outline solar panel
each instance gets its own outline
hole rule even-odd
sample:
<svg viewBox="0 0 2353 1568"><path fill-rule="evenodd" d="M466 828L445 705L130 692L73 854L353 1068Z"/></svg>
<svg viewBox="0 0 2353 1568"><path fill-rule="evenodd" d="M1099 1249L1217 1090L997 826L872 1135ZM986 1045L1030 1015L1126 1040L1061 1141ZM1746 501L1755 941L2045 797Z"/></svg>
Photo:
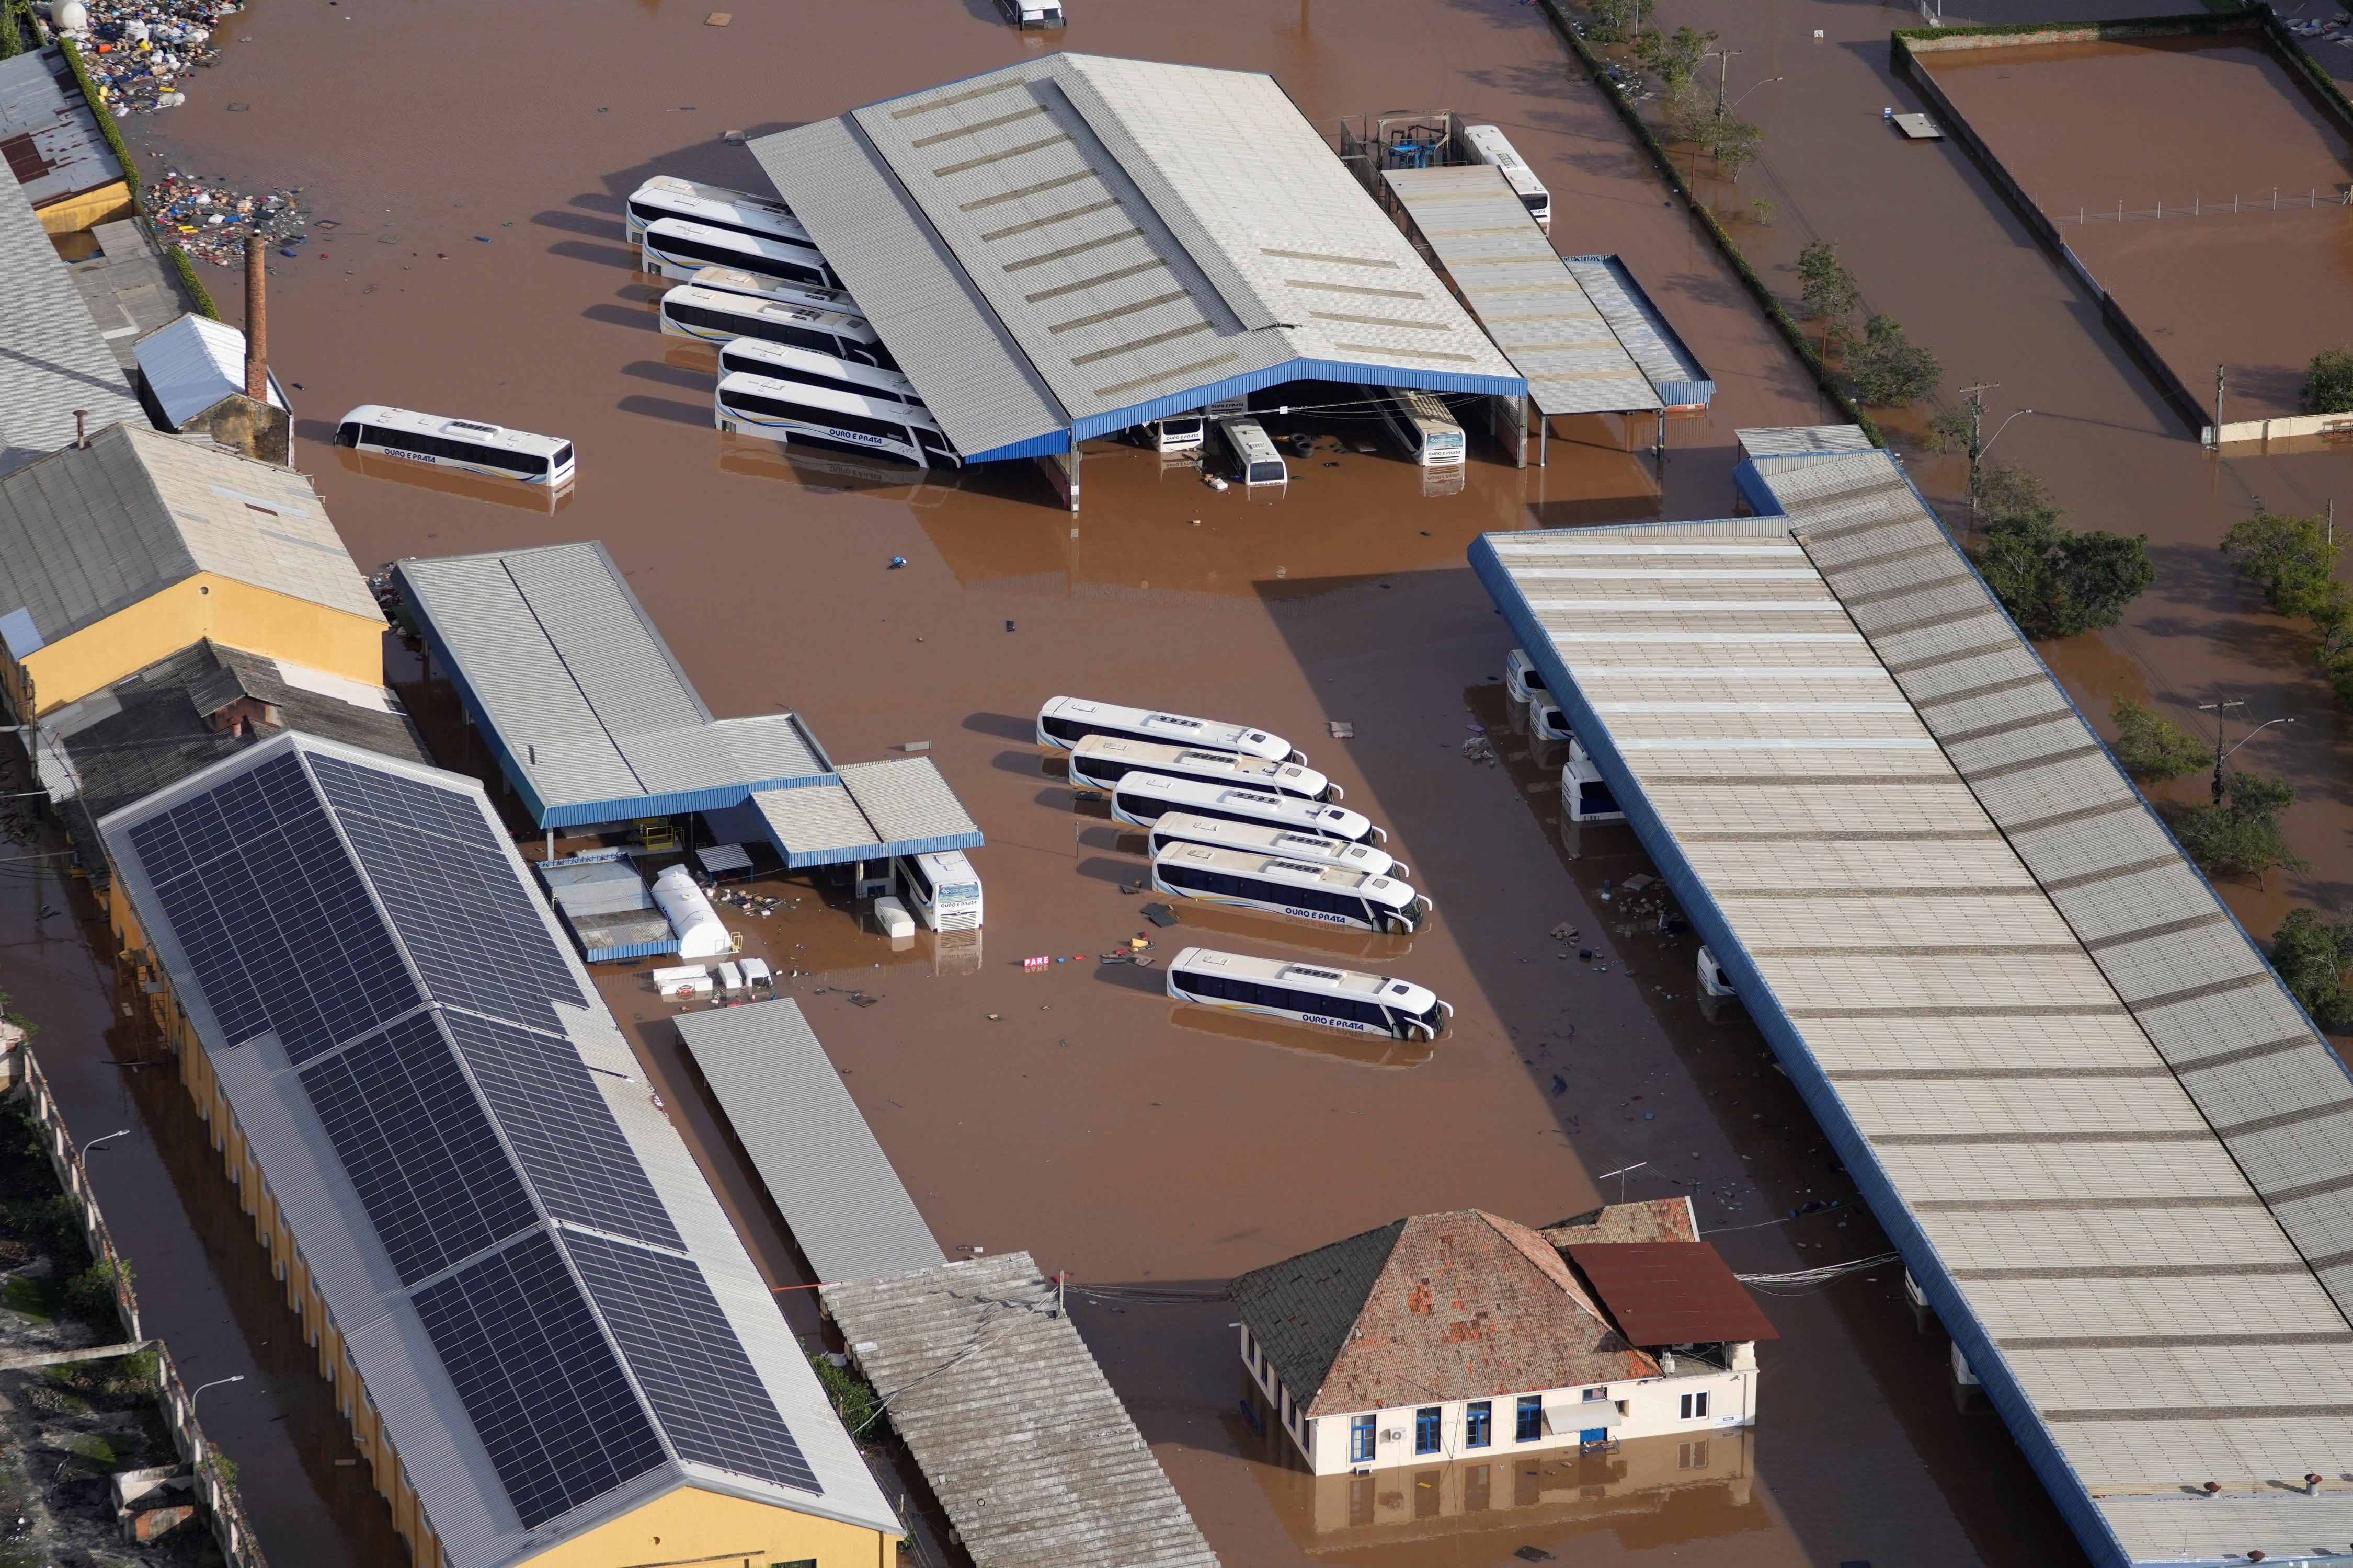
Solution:
<svg viewBox="0 0 2353 1568"><path fill-rule="evenodd" d="M515 874L505 849L491 834L474 796L314 752L309 754L320 784L425 981L436 999L543 1029L559 1026L549 1000L584 1005L584 999L532 893Z"/></svg>
<svg viewBox="0 0 2353 1568"><path fill-rule="evenodd" d="M695 1262L566 1229L562 1239L680 1458L815 1493L822 1490Z"/></svg>
<svg viewBox="0 0 2353 1568"><path fill-rule="evenodd" d="M580 1058L570 1042L450 1011L442 1015L542 1203L557 1217L679 1249L684 1244Z"/></svg>
<svg viewBox="0 0 2353 1568"><path fill-rule="evenodd" d="M540 1232L415 1295L415 1302L438 1352L523 1526L530 1529L666 1462L659 1440L552 1240Z"/></svg>
<svg viewBox="0 0 2353 1568"><path fill-rule="evenodd" d="M422 1000L380 915L292 753L255 767L135 827L131 839L174 932L229 1045L239 1045L272 1029L297 1064L412 1009Z"/></svg>
<svg viewBox="0 0 2353 1568"><path fill-rule="evenodd" d="M539 1218L518 1173L430 1013L394 1023L385 1033L311 1065L300 1075L302 1084L403 1282L413 1284L536 1224Z"/></svg>

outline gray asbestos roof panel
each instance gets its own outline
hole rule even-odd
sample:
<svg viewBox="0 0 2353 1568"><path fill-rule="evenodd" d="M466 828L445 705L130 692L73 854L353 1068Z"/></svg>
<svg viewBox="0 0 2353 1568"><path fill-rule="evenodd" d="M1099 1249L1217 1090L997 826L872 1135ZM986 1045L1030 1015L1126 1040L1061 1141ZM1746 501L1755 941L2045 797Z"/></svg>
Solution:
<svg viewBox="0 0 2353 1568"><path fill-rule="evenodd" d="M12 142L6 163L29 201L36 208L122 180L123 174L58 47L52 46L0 61L0 147Z"/></svg>
<svg viewBox="0 0 2353 1568"><path fill-rule="evenodd" d="M837 1283L931 1268L947 1260L795 1000L776 999L756 1005L680 1016L680 1036L805 1256L822 1280Z"/></svg>
<svg viewBox="0 0 2353 1568"><path fill-rule="evenodd" d="M1741 432L1753 470L1786 514L1709 522L1489 535L1472 558L1652 853L1757 1016L2094 1556L2170 1562L2209 1533L2172 1501L2211 1475L2234 1493L2232 1551L2295 1556L2353 1529L2353 1490L2309 1499L2274 1489L2279 1478L2340 1473L2352 1409L2333 1394L2353 1377L2353 1325L2331 1291L2353 1283L2353 1098L2347 1077L2072 710L1889 459L1824 432ZM2242 1305L2261 1295L2260 1329Z"/></svg>
<svg viewBox="0 0 2353 1568"><path fill-rule="evenodd" d="M881 839L892 843L957 839L940 847L967 847L980 843L980 831L929 757L909 757L875 763L844 764L839 771L843 783Z"/></svg>
<svg viewBox="0 0 2353 1568"><path fill-rule="evenodd" d="M1484 329L1527 381L1532 400L1547 416L1657 409L1663 401L1594 300L1493 166L1481 164L1436 169L1388 171L1383 177Z"/></svg>
<svg viewBox="0 0 2353 1568"><path fill-rule="evenodd" d="M1216 1557L1067 1315L1056 1311L1057 1292L1027 1253L1010 1254L825 1288L820 1294L866 1376L879 1388L902 1390L892 1405L892 1418L978 1568L1215 1568Z"/></svg>
<svg viewBox="0 0 2353 1568"><path fill-rule="evenodd" d="M149 422L23 189L13 178L0 178L0 342L9 352L0 355L0 475L64 446L76 437L75 409L88 411L87 427L93 430L119 421Z"/></svg>

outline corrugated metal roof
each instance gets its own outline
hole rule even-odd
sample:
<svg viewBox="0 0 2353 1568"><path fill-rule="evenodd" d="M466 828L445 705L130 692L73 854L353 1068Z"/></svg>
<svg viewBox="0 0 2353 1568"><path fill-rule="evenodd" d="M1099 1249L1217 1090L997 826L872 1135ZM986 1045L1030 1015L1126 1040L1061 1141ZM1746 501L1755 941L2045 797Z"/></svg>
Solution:
<svg viewBox="0 0 2353 1568"><path fill-rule="evenodd" d="M714 721L602 545L590 542L398 563L397 580L443 662L541 825L558 826L740 805L754 790L818 783L830 775L830 764L797 716L787 713Z"/></svg>
<svg viewBox="0 0 2353 1568"><path fill-rule="evenodd" d="M1590 1283L1601 1304L1631 1343L1645 1346L1772 1340L1780 1336L1712 1245L1697 1241L1569 1243L1564 1249Z"/></svg>
<svg viewBox="0 0 2353 1568"><path fill-rule="evenodd" d="M770 839L790 868L881 859L892 856L977 847L984 842L982 834L928 757L911 757L877 763L843 764L839 770L839 787L757 792L752 797Z"/></svg>
<svg viewBox="0 0 2353 1568"><path fill-rule="evenodd" d="M846 119L763 138L752 146L781 194L794 205L960 450L984 456L1074 426L1082 438L1253 387L1312 375L1446 390L1518 392L1518 378L1275 85L1264 75L1062 53L860 110Z"/></svg>
<svg viewBox="0 0 2353 1568"><path fill-rule="evenodd" d="M906 1273L940 1265L947 1260L795 1000L781 998L751 1005L680 1016L679 1034L805 1256L823 1281L834 1282Z"/></svg>
<svg viewBox="0 0 2353 1568"><path fill-rule="evenodd" d="M1056 1291L1027 1253L1015 1253L824 1288L819 1295L942 1505L977 1568L1214 1568L1217 1559L1068 1317L1056 1311Z"/></svg>
<svg viewBox="0 0 2353 1568"><path fill-rule="evenodd" d="M1712 399L1715 384L1617 255L1566 258L1566 264L1664 405L1673 407L1704 405Z"/></svg>
<svg viewBox="0 0 2353 1568"><path fill-rule="evenodd" d="M123 174L59 48L54 45L0 61L0 156L5 156L7 169L35 208L124 179Z"/></svg>
<svg viewBox="0 0 2353 1568"><path fill-rule="evenodd" d="M477 780L290 734L256 747L110 816L100 825L121 886L209 1058L270 1192L279 1205L452 1568L495 1568L537 1557L660 1495L690 1486L895 1534L898 1521L838 1419L770 1292L678 1131L648 1095L636 1059L546 906L530 889L529 874ZM494 845L575 995L569 1001L545 980L515 979L516 987L545 986L544 1011L580 1061L691 1259L821 1489L814 1492L675 1458L526 1530L411 1298L446 1275L405 1284L276 1031L233 1043L216 1011L247 1003L208 994L187 952L194 937L175 931L133 837L152 818L291 754L331 824L329 847L351 858L349 873L364 890L338 935L377 927L395 943L426 1007L402 1020L442 1017L446 1003L422 977L437 971L417 953L450 938L472 944L482 909L452 910L453 931L421 930L387 913L385 894L347 847L352 824L311 776L328 758L376 775L424 784L480 817L480 841ZM294 937L271 930L244 933L237 960L278 973L294 970ZM536 1230L569 1249L574 1228L550 1219L551 1205L535 1194ZM249 821L222 826L224 836L255 831Z"/></svg>
<svg viewBox="0 0 2353 1568"><path fill-rule="evenodd" d="M29 204L22 186L0 177L0 342L11 352L0 355L0 475L65 446L75 437L74 409L86 409L90 430L121 421L148 422L66 267Z"/></svg>
<svg viewBox="0 0 2353 1568"><path fill-rule="evenodd" d="M1657 409L1664 403L1583 285L1493 166L1478 164L1433 169L1387 171L1383 177L1486 331L1527 381L1530 397L1546 416Z"/></svg>
<svg viewBox="0 0 2353 1568"><path fill-rule="evenodd" d="M95 431L87 448L69 446L0 478L0 626L17 657L82 629L198 573L209 573L378 623L382 614L307 479L299 473L153 430L135 411L135 421Z"/></svg>
<svg viewBox="0 0 2353 1568"><path fill-rule="evenodd" d="M1977 603L1910 600L1893 574L1917 571L1931 594L1976 581L1888 458L1831 441L1829 455L1747 476L1789 516L1486 537L1472 562L1553 687L1641 837L1739 990L2086 1549L2102 1563L2172 1561L2212 1532L2186 1493L2214 1478L2233 1494L2231 1551L2295 1556L2353 1531L2353 1490L2290 1497L2280 1479L2348 1470L2353 1328L2291 1238L2314 1194L2263 1189L2278 1166L2243 1160L2215 1133L2257 1140L2339 1115L2343 1072L2277 1079L2267 1113L2237 1135L2208 1087L2237 1054L2309 1032L2256 1020L2217 1037L2215 1004L2263 999L2276 985L2243 980L2261 962L2207 958L2179 997L2110 963L2099 930L2163 943L2150 903L2114 907L2115 926L2094 927L2076 897L2180 866L2169 844L2143 868L2063 829L2130 820L2138 809L2089 734L2045 746L2046 726L1952 718L1972 700L2065 707L2006 618ZM2168 1036L2175 1006L2202 1019L2204 1072Z"/></svg>
<svg viewBox="0 0 2353 1568"><path fill-rule="evenodd" d="M225 323L190 313L138 339L133 347L139 367L165 417L175 429L230 395L244 392L245 333ZM288 406L273 372L268 379L269 402L282 410Z"/></svg>

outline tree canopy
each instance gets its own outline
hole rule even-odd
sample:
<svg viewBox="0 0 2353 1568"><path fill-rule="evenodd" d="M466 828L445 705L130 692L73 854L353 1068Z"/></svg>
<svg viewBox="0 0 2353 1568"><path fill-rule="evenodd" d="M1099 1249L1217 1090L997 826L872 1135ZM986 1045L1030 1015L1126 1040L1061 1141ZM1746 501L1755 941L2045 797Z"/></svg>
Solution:
<svg viewBox="0 0 2353 1568"><path fill-rule="evenodd" d="M2271 869L2304 870L2310 863L2288 847L2279 820L2295 799L2295 788L2283 778L2233 769L2225 776L2223 802L2196 804L2180 810L2172 825L2177 838L2190 858L2209 873L2250 875L2263 887Z"/></svg>
<svg viewBox="0 0 2353 1568"><path fill-rule="evenodd" d="M2317 353L2308 365L2304 392L2306 404L2315 414L2353 413L2353 348L2338 347Z"/></svg>
<svg viewBox="0 0 2353 1568"><path fill-rule="evenodd" d="M2296 909L2289 913L2273 939L2273 963L2281 978L2309 1016L2323 1026L2340 1026L2353 1022L2353 987L2348 984L2348 970L2353 970L2353 921L2327 921L2309 909Z"/></svg>
<svg viewBox="0 0 2353 1568"><path fill-rule="evenodd" d="M1866 323L1864 340L1845 353L1845 367L1859 398L1866 404L1893 408L1905 407L1931 393L1943 374L1940 363L1929 350L1911 344L1904 328L1889 315L1874 313Z"/></svg>
<svg viewBox="0 0 2353 1568"><path fill-rule="evenodd" d="M2043 640L2118 625L2126 605L2152 584L2156 572L2147 552L2146 536L2125 536L2101 531L2075 531L2059 526L2064 512L2053 503L2037 477L2011 465L1987 467L1978 479L1978 494L1986 542L1972 556L1988 584L2030 639Z"/></svg>
<svg viewBox="0 0 2353 1568"><path fill-rule="evenodd" d="M2149 708L2118 696L2112 702L2111 715L2120 732L2114 753L2129 774L2146 782L2160 782L2203 771L2211 763L2211 752L2203 741Z"/></svg>

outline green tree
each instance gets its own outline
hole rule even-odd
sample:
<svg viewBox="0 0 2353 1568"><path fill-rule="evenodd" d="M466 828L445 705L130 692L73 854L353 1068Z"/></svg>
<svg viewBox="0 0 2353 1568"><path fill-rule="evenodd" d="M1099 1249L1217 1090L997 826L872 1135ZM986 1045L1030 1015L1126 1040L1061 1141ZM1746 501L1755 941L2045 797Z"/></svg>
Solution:
<svg viewBox="0 0 2353 1568"><path fill-rule="evenodd" d="M131 1287L133 1276L127 1264L96 1261L73 1278L66 1288L64 1300L69 1311L97 1328L109 1330L116 1324L120 1316L118 1291Z"/></svg>
<svg viewBox="0 0 2353 1568"><path fill-rule="evenodd" d="M1880 312L1867 320L1863 342L1847 353L1845 366L1862 402L1892 409L1907 406L1930 393L1941 376L1941 366L1930 351L1909 343L1905 329L1891 317Z"/></svg>
<svg viewBox="0 0 2353 1568"><path fill-rule="evenodd" d="M1701 33L1685 24L1670 36L1647 26L1635 35L1632 45L1634 53L1671 92L1692 80L1706 50L1720 36L1714 31Z"/></svg>
<svg viewBox="0 0 2353 1568"><path fill-rule="evenodd" d="M1990 589L2030 638L2042 640L2118 625L2126 606L2153 582L2155 572L2147 552L2146 536L2123 536L2101 531L2077 531L2059 526L2063 515L2035 475L2011 465L1986 468L1978 483L1986 542L1972 556Z"/></svg>
<svg viewBox="0 0 2353 1568"><path fill-rule="evenodd" d="M2267 607L2284 616L2308 616L2330 600L2340 547L2330 540L2322 519L2260 511L2231 528L2219 546L2242 574L2262 590Z"/></svg>
<svg viewBox="0 0 2353 1568"><path fill-rule="evenodd" d="M2221 804L2200 803L2185 807L2175 816L2174 832L2185 851L2209 874L2253 875L2261 889L2271 869L2302 870L2310 863L2289 848L2279 820L2295 799L2295 789L2284 779L2233 769L2226 775Z"/></svg>
<svg viewBox="0 0 2353 1568"><path fill-rule="evenodd" d="M1589 0L1590 21L1587 36L1593 41L1606 43L1622 42L1645 26L1655 9L1655 0Z"/></svg>
<svg viewBox="0 0 2353 1568"><path fill-rule="evenodd" d="M2202 741L2153 710L2118 696L2113 700L2111 715L2120 732L2113 750L2118 761L2133 777L2147 782L2159 782L2197 773L2208 766L2212 753Z"/></svg>
<svg viewBox="0 0 2353 1568"><path fill-rule="evenodd" d="M871 1385L844 1366L836 1366L828 1352L811 1352L809 1361L844 1426L854 1439L870 1438L879 1440L888 1435L889 1429L882 1405Z"/></svg>
<svg viewBox="0 0 2353 1568"><path fill-rule="evenodd" d="M2292 910L2274 937L2272 957L2275 970L2308 1016L2325 1026L2340 1026L2353 1022L2353 986L2348 986L2348 970L2353 970L2353 921L2327 921L2309 909Z"/></svg>
<svg viewBox="0 0 2353 1568"><path fill-rule="evenodd" d="M2317 353L2308 365L2304 392L2306 401L2311 411L2320 414L2353 413L2353 348L2340 347Z"/></svg>
<svg viewBox="0 0 2353 1568"><path fill-rule="evenodd" d="M1727 114L1716 115L1711 125L1707 146L1711 158L1728 180L1737 184L1742 173L1761 155L1762 129Z"/></svg>
<svg viewBox="0 0 2353 1568"><path fill-rule="evenodd" d="M1824 321L1822 353L1827 355L1832 329L1841 329L1844 319L1861 304L1861 289L1838 258L1835 241L1816 241L1801 248L1798 262L1801 302L1808 313Z"/></svg>

